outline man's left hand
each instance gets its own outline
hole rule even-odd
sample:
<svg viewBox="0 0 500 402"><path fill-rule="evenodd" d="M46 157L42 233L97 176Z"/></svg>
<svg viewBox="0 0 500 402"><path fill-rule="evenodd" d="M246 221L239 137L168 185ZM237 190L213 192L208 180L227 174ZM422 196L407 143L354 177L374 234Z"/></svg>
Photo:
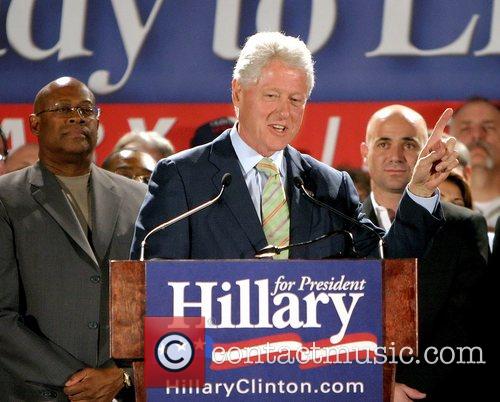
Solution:
<svg viewBox="0 0 500 402"><path fill-rule="evenodd" d="M123 378L123 373L122 369L115 367L97 369L91 368L86 368L73 374L65 384L64 392L71 401L77 401L98 400L104 402L111 402L124 385Z"/></svg>
<svg viewBox="0 0 500 402"><path fill-rule="evenodd" d="M452 136L443 142L442 136L447 123L453 115L453 110L449 107L443 113L436 124L431 135L428 139L426 144L420 153L408 188L413 194L423 197L431 197L434 193L437 187L447 178L449 174L458 164L457 153L454 149L456 141Z"/></svg>

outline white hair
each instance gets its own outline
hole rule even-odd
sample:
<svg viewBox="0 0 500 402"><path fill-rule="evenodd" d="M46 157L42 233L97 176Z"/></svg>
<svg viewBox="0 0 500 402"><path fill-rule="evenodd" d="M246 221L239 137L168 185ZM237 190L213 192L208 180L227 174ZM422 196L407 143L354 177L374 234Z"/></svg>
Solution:
<svg viewBox="0 0 500 402"><path fill-rule="evenodd" d="M240 54L233 71L233 79L237 80L243 85L248 85L255 84L259 79L262 69L274 60L279 60L291 67L305 70L307 80L308 96L311 94L315 80L313 62L311 53L303 41L298 38L287 36L279 32L259 32L247 38L247 40Z"/></svg>

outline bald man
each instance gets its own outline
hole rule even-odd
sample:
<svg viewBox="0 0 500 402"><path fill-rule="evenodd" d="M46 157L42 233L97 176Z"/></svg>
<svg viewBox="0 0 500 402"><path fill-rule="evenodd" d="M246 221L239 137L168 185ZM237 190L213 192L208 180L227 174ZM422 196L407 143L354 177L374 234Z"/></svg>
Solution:
<svg viewBox="0 0 500 402"><path fill-rule="evenodd" d="M155 159L148 153L140 151L128 149L123 149L107 156L102 165L102 168L115 173L143 183L147 184L152 173L156 165Z"/></svg>
<svg viewBox="0 0 500 402"><path fill-rule="evenodd" d="M430 248L420 261L418 275L419 338L421 351L432 346L438 347L477 344L472 332L477 322L469 318L475 315L474 307L478 307L476 293L486 271L488 248L485 219L479 214L443 201L442 205L446 220L445 225L438 231ZM412 171L427 140L427 126L422 116L410 108L400 105L391 105L377 111L368 122L365 141L361 145L361 153L370 175L372 192L363 205L364 211L370 219L387 230L390 226L399 203L412 176ZM435 401L451 397L457 370L457 365L400 365L397 369L397 381L395 401L405 401L427 397ZM473 387L472 381L468 382L467 387ZM460 392L463 397L466 391L462 388Z"/></svg>
<svg viewBox="0 0 500 402"><path fill-rule="evenodd" d="M110 359L108 317L108 260L113 259L127 259L135 220L146 190L145 185L103 170L92 163L92 154L96 146L99 115L92 92L82 83L74 78L62 77L43 87L35 98L34 111L29 117L31 131L39 140L39 161L32 166L0 177L0 284L0 399L8 401L37 401L42 400L65 401L92 400L111 401L121 389L130 384L130 376Z"/></svg>

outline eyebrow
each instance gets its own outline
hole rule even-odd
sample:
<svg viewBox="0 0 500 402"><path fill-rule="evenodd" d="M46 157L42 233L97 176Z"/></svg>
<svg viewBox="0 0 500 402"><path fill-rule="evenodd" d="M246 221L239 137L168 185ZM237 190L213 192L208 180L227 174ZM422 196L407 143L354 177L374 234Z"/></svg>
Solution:
<svg viewBox="0 0 500 402"><path fill-rule="evenodd" d="M486 120L481 120L480 123L483 124L485 123L490 124L494 124L495 122L495 120L493 119L490 119ZM474 123L470 120L465 120L460 123L463 125L467 124L471 124Z"/></svg>
<svg viewBox="0 0 500 402"><path fill-rule="evenodd" d="M399 139L405 141L418 142L417 138L415 137L404 137L402 138ZM375 140L376 142L381 141L394 141L394 139L389 137L380 137Z"/></svg>

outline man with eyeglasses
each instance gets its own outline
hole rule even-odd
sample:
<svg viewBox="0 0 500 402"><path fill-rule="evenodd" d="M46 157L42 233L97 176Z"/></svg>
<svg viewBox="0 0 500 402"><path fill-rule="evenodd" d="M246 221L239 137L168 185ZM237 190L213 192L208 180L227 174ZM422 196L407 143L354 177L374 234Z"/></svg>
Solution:
<svg viewBox="0 0 500 402"><path fill-rule="evenodd" d="M5 173L5 164L7 157L8 153L7 146L7 141L6 137L1 128L0 129L0 176Z"/></svg>
<svg viewBox="0 0 500 402"><path fill-rule="evenodd" d="M0 177L0 282L3 288L0 292L0 395L15 400L95 400L110 401L131 382L128 370L119 369L109 355L108 312L108 260L113 259L126 259L131 242L134 222L146 190L145 185L103 170L92 163L92 154L96 146L99 115L92 92L82 83L74 78L62 77L43 87L35 98L34 113L29 116L30 127L39 144L39 160L35 165Z"/></svg>
<svg viewBox="0 0 500 402"><path fill-rule="evenodd" d="M155 159L148 153L140 151L128 149L123 149L107 156L101 167L107 170L131 179L147 184L152 173L156 165Z"/></svg>

